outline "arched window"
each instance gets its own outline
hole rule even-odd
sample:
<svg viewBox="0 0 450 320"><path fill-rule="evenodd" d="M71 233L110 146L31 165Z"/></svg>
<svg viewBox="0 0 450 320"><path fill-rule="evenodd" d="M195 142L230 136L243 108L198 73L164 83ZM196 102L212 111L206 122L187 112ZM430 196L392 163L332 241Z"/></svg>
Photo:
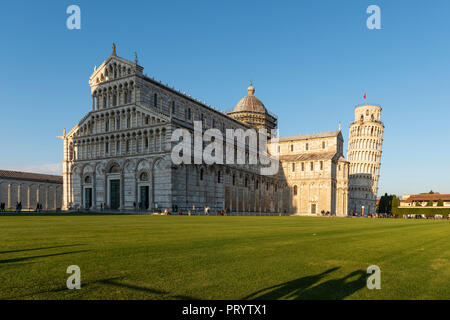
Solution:
<svg viewBox="0 0 450 320"><path fill-rule="evenodd" d="M155 93L153 97L153 104L156 109L157 106L157 94Z"/></svg>
<svg viewBox="0 0 450 320"><path fill-rule="evenodd" d="M146 172L142 172L140 175L140 181L148 181L149 179L148 173Z"/></svg>
<svg viewBox="0 0 450 320"><path fill-rule="evenodd" d="M91 176L86 176L85 179L85 183L92 183L92 180Z"/></svg>
<svg viewBox="0 0 450 320"><path fill-rule="evenodd" d="M296 184L294 187L294 196L296 196L298 191Z"/></svg>
<svg viewBox="0 0 450 320"><path fill-rule="evenodd" d="M172 101L172 111L171 111L173 115L175 112L175 101Z"/></svg>
<svg viewBox="0 0 450 320"><path fill-rule="evenodd" d="M218 175L217 178L218 176L217 182L220 183L221 183L221 171L218 171Z"/></svg>
<svg viewBox="0 0 450 320"><path fill-rule="evenodd" d="M294 150L294 146L295 145L291 144L291 152L295 151Z"/></svg>
<svg viewBox="0 0 450 320"><path fill-rule="evenodd" d="M111 166L111 167L109 171L111 173L120 173L120 169L118 165L115 165Z"/></svg>
<svg viewBox="0 0 450 320"><path fill-rule="evenodd" d="M203 180L203 173L204 173L202 168L200 171L200 180Z"/></svg>

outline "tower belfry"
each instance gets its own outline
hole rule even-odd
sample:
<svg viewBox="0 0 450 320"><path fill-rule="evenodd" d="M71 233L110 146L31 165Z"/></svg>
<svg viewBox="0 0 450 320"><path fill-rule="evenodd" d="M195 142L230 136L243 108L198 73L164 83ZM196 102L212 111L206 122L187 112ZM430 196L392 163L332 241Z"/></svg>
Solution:
<svg viewBox="0 0 450 320"><path fill-rule="evenodd" d="M380 171L384 126L380 119L382 107L374 105L362 105L355 108L355 121L350 124L349 138L347 159L350 161L349 184L349 210L366 215L376 212L376 204Z"/></svg>

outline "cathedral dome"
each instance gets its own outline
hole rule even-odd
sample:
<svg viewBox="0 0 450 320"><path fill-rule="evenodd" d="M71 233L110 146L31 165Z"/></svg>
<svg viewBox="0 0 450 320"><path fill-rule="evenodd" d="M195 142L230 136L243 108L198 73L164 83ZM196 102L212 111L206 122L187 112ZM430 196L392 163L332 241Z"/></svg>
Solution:
<svg viewBox="0 0 450 320"><path fill-rule="evenodd" d="M233 112L250 112L267 113L267 111L264 105L258 98L254 96L255 88L254 88L251 83L247 90L248 95L241 99L234 109Z"/></svg>

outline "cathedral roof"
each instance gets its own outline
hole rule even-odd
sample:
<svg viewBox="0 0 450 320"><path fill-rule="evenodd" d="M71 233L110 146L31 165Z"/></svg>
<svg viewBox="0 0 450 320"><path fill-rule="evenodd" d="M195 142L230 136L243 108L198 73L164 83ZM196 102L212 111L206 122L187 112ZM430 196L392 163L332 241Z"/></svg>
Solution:
<svg viewBox="0 0 450 320"><path fill-rule="evenodd" d="M308 139L318 138L335 137L339 135L340 131L338 129L337 131L331 132L326 132L310 134L294 136L286 137L281 137L279 138L279 142L288 141L307 140Z"/></svg>
<svg viewBox="0 0 450 320"><path fill-rule="evenodd" d="M267 113L267 111L263 103L255 96L254 97L255 88L254 88L251 83L247 90L247 96L241 99L235 107L233 111L234 112L248 112Z"/></svg>
<svg viewBox="0 0 450 320"><path fill-rule="evenodd" d="M323 152L321 153L305 153L289 155L281 155L279 156L279 160L284 161L299 161L320 160L328 160L333 158L336 154L336 152Z"/></svg>

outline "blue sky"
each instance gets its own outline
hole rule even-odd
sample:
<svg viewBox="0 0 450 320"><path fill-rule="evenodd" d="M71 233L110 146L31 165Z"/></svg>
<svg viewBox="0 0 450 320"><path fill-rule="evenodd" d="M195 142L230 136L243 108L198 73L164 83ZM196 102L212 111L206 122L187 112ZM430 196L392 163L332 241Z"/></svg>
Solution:
<svg viewBox="0 0 450 320"><path fill-rule="evenodd" d="M281 136L336 130L340 120L346 142L354 106L363 103L363 93L367 92L367 102L381 105L385 130L379 193L417 193L432 190L450 194L449 102L450 70L450 4L449 0L419 1L383 1L375 0L317 1L95 1L26 1L2 3L0 14L1 58L0 168L51 172L56 171L62 158L62 142L55 137L65 128L70 129L90 110L91 102L88 80L95 65L99 65L110 55L112 42L116 42L118 55L131 60L136 50L145 73L224 110L231 109L243 96L250 80L254 81L256 94L271 111L278 115ZM71 3L81 7L81 30L67 30L66 25L66 9ZM376 3L381 9L381 30L369 30L366 26L366 7Z"/></svg>

